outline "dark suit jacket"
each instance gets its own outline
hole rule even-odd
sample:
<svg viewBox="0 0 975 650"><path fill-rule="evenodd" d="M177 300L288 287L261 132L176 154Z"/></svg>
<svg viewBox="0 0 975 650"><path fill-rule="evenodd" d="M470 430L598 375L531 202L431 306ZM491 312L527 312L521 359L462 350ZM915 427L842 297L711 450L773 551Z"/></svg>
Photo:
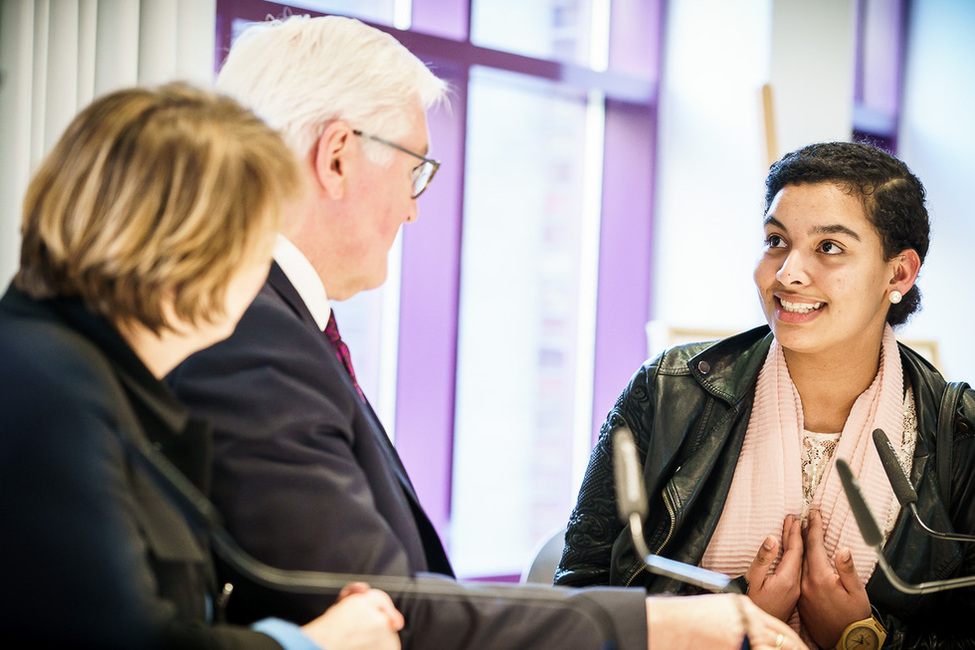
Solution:
<svg viewBox="0 0 975 650"><path fill-rule="evenodd" d="M193 423L167 387L155 379L115 330L76 301L59 299L37 302L12 287L0 301L0 550L5 601L0 610L0 638L20 640L30 647L169 648L280 648L270 637L246 629L206 625L208 589L214 584L210 555L177 507L158 486L145 466L135 461L125 436L151 442L203 489L208 462L205 430Z"/></svg>
<svg viewBox="0 0 975 650"><path fill-rule="evenodd" d="M348 375L297 292L277 265L273 265L268 280L230 338L190 358L167 378L191 410L215 423L213 497L240 546L264 562L281 568L378 575L407 576L430 572L452 575L443 547L418 501L397 454L371 408L358 397ZM618 590L587 594L548 589L542 592L500 588L485 596L480 588L432 579L433 586L448 585L453 595L424 595L422 585L411 595L391 594L408 621L402 637L405 647L456 648L597 648L602 633L592 618L600 619L603 628L615 627L621 647L646 647L646 618L643 591ZM228 610L231 619L244 622L271 615L298 622L322 610L322 596L272 594L231 573L236 585ZM534 604L518 595L531 592Z"/></svg>

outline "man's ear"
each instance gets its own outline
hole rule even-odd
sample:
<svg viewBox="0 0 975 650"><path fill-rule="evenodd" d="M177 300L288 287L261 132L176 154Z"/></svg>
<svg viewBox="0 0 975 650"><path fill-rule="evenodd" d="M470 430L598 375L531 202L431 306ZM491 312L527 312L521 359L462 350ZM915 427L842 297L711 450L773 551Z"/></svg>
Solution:
<svg viewBox="0 0 975 650"><path fill-rule="evenodd" d="M350 151L354 134L348 124L341 120L337 120L327 124L317 142L312 161L316 179L323 190L333 199L341 199L345 193L349 175Z"/></svg>
<svg viewBox="0 0 975 650"><path fill-rule="evenodd" d="M890 283L890 289L899 291L903 296L913 287L920 269L921 263L918 253L913 249L905 249L891 260L893 274Z"/></svg>

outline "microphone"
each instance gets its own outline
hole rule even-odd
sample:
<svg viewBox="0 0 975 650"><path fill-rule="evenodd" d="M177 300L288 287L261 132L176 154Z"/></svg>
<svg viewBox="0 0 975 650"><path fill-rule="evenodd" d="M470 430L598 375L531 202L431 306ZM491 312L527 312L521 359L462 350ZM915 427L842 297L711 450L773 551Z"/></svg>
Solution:
<svg viewBox="0 0 975 650"><path fill-rule="evenodd" d="M844 459L837 459L836 468L856 522L865 542L875 549L878 565L891 584L901 592L914 595L928 594L952 589L975 586L975 576L969 576L914 584L903 581L894 571L883 554L883 536L867 503L861 489L848 464Z"/></svg>
<svg viewBox="0 0 975 650"><path fill-rule="evenodd" d="M634 545L650 572L701 588L714 593L740 593L738 585L727 575L652 554L646 544L643 533L642 522L649 512L648 501L643 481L636 446L629 427L621 426L612 433L613 443L614 474L617 497L617 505L620 518L629 528Z"/></svg>
<svg viewBox="0 0 975 650"><path fill-rule="evenodd" d="M837 459L836 466L842 485L858 527L866 544L878 549L878 556L883 557L878 547L883 543L883 535L876 522L855 477L848 463L843 459Z"/></svg>
<svg viewBox="0 0 975 650"><path fill-rule="evenodd" d="M968 535L932 530L921 518L916 505L918 497L888 437L883 430L878 428L873 431L873 438L884 469L895 495L901 506L909 509L915 520L927 534L940 539L963 542L975 542L975 535Z"/></svg>

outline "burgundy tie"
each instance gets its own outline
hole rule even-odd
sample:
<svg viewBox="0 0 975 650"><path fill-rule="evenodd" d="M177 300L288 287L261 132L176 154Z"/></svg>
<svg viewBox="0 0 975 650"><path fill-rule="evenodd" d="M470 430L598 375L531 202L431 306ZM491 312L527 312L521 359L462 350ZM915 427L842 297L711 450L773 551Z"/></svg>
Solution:
<svg viewBox="0 0 975 650"><path fill-rule="evenodd" d="M341 339L334 315L334 311L331 311L327 325L324 332L329 341L333 347L337 357L342 363L350 376L357 392L360 398L365 402L365 397L356 379L355 373L352 365L351 358L347 345Z"/></svg>

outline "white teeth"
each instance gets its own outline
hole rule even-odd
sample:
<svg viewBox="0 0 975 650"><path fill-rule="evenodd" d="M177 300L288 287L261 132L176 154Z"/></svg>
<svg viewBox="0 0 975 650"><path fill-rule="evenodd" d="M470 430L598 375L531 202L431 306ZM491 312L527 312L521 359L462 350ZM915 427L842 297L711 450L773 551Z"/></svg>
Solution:
<svg viewBox="0 0 975 650"><path fill-rule="evenodd" d="M812 303L792 303L780 298L780 302L783 308L788 312L804 314L814 311L820 308L824 303L820 302Z"/></svg>

